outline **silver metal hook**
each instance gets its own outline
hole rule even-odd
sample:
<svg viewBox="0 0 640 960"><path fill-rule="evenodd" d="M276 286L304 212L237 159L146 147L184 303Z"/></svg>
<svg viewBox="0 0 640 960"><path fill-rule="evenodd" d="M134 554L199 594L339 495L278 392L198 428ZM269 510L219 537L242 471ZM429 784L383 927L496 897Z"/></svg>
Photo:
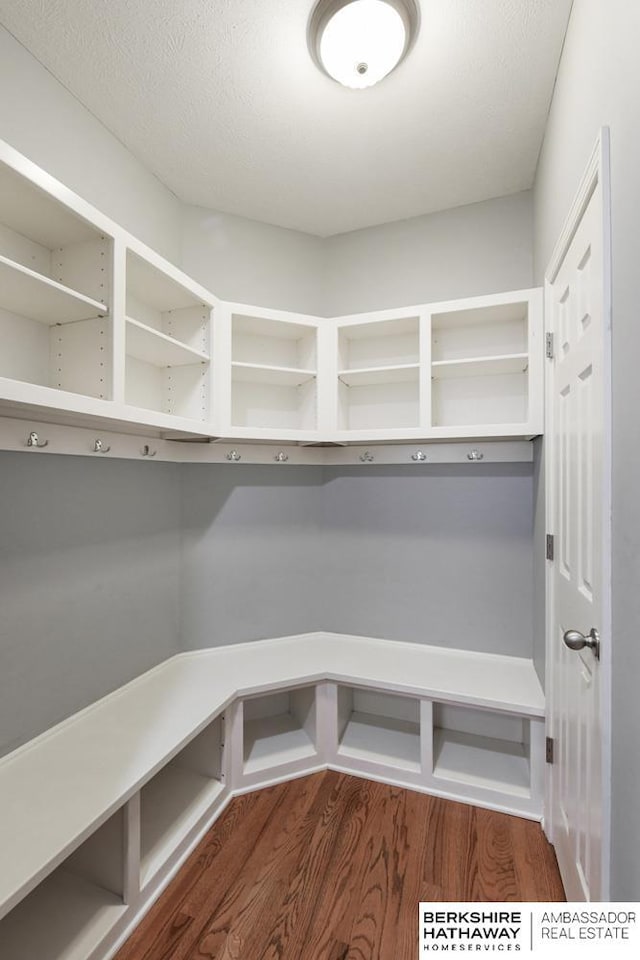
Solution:
<svg viewBox="0 0 640 960"><path fill-rule="evenodd" d="M26 444L27 447L36 448L43 448L48 446L48 440L41 441L37 432L32 430L29 435Z"/></svg>
<svg viewBox="0 0 640 960"><path fill-rule="evenodd" d="M279 463L284 463L288 461L289 457L287 453L282 450L275 455L274 460Z"/></svg>
<svg viewBox="0 0 640 960"><path fill-rule="evenodd" d="M374 458L373 454L369 451L365 451L359 458L361 462L366 463L373 462Z"/></svg>
<svg viewBox="0 0 640 960"><path fill-rule="evenodd" d="M237 450L233 449L226 454L226 459L231 462L237 462L241 460L241 456Z"/></svg>
<svg viewBox="0 0 640 960"><path fill-rule="evenodd" d="M418 450L417 452L411 455L411 459L415 462L423 462L427 460L427 455L421 450Z"/></svg>
<svg viewBox="0 0 640 960"><path fill-rule="evenodd" d="M157 449L152 451L149 445L145 444L142 449L141 454L144 457L155 457L157 453Z"/></svg>
<svg viewBox="0 0 640 960"><path fill-rule="evenodd" d="M467 453L467 460L478 462L484 459L484 454L480 451L474 448Z"/></svg>
<svg viewBox="0 0 640 960"><path fill-rule="evenodd" d="M94 441L93 452L98 453L105 454L109 452L111 448L110 445L105 447L102 440L98 438Z"/></svg>

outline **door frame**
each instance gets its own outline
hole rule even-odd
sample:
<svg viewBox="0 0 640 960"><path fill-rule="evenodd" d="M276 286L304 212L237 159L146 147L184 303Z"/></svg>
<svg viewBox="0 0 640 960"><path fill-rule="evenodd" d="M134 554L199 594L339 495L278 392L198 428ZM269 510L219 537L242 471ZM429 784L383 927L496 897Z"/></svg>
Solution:
<svg viewBox="0 0 640 960"><path fill-rule="evenodd" d="M612 304L610 139L608 126L600 130L581 182L545 272L545 333L554 334L551 288L595 188L600 187L602 208L603 298L603 439L602 460L603 466L602 489L603 501L601 535L602 541L602 609L600 667L600 723L602 738L602 809L601 865L602 887L598 898L604 901L610 900L611 769L612 615L611 584L612 420L611 348ZM550 440L553 436L552 378L548 375L545 379L545 509L546 533L555 535L554 514L557 494L554 483L554 445ZM553 620L554 602L553 561L546 561L545 581L546 599L546 658L545 671L547 736L554 738L553 719L553 670L552 643L557 639ZM550 839L553 835L552 780L555 766L546 764L543 830Z"/></svg>

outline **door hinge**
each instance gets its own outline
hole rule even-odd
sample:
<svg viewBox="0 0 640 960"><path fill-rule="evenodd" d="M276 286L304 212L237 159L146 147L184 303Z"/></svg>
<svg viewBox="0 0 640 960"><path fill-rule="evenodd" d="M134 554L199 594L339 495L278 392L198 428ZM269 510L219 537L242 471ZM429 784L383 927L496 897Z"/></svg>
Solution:
<svg viewBox="0 0 640 960"><path fill-rule="evenodd" d="M554 559L554 535L550 534L546 534L546 559L553 561Z"/></svg>
<svg viewBox="0 0 640 960"><path fill-rule="evenodd" d="M553 359L554 355L554 333L548 332L545 336L545 354L547 359Z"/></svg>
<svg viewBox="0 0 640 960"><path fill-rule="evenodd" d="M547 736L546 738L545 755L546 763L553 764L554 762L554 742L553 738Z"/></svg>

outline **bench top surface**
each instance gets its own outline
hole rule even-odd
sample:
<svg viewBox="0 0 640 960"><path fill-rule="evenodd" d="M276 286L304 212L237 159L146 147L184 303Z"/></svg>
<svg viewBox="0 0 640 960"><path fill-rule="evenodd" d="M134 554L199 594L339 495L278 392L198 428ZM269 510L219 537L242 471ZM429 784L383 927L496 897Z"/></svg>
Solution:
<svg viewBox="0 0 640 960"><path fill-rule="evenodd" d="M161 768L189 739L238 696L327 679L538 718L544 716L544 696L531 660L370 638L316 633L213 648L176 655L37 737L0 761L0 913L1 917Z"/></svg>

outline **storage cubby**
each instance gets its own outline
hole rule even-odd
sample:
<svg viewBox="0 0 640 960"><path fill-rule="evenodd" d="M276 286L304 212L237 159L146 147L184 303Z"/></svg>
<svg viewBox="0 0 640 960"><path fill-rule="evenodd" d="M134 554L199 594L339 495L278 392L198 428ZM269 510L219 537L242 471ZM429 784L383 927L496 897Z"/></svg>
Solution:
<svg viewBox="0 0 640 960"><path fill-rule="evenodd" d="M111 275L112 243L108 237L5 164L0 165L0 376L97 398L108 398L110 377L110 328L108 318Z"/></svg>
<svg viewBox="0 0 640 960"><path fill-rule="evenodd" d="M343 326L338 331L338 428L342 430L411 428L420 426L420 352L419 317L411 317Z"/></svg>
<svg viewBox="0 0 640 960"><path fill-rule="evenodd" d="M421 772L420 725L420 704L417 699L370 690L338 686L338 756L390 766L415 773Z"/></svg>
<svg viewBox="0 0 640 960"><path fill-rule="evenodd" d="M525 798L531 797L530 746L530 721L526 718L477 709L435 703L433 707L433 770L434 778L492 790Z"/></svg>
<svg viewBox="0 0 640 960"><path fill-rule="evenodd" d="M143 887L152 879L175 850L198 825L223 791L223 765L224 721L219 716L191 741L143 787L140 797L141 821L141 883Z"/></svg>
<svg viewBox="0 0 640 960"><path fill-rule="evenodd" d="M243 700L243 773L248 774L315 756L317 752L316 739L316 706L315 689L310 686Z"/></svg>
<svg viewBox="0 0 640 960"><path fill-rule="evenodd" d="M0 922L0 955L3 960L33 960L40 957L49 960L85 960L110 932L127 911L124 899L125 853L124 809L120 809L95 832L6 916Z"/></svg>
<svg viewBox="0 0 640 960"><path fill-rule="evenodd" d="M233 314L232 319L232 377L231 422L234 427L296 430L314 430L317 424L317 327L264 317Z"/></svg>
<svg viewBox="0 0 640 960"><path fill-rule="evenodd" d="M126 344L125 399L128 404L188 419L204 421L210 419L209 392L211 307L190 290L157 267L129 250L126 263Z"/></svg>
<svg viewBox="0 0 640 960"><path fill-rule="evenodd" d="M528 403L529 388L528 301L433 313L431 318L432 340L431 348L432 360L432 426L492 425L526 422L529 416Z"/></svg>

